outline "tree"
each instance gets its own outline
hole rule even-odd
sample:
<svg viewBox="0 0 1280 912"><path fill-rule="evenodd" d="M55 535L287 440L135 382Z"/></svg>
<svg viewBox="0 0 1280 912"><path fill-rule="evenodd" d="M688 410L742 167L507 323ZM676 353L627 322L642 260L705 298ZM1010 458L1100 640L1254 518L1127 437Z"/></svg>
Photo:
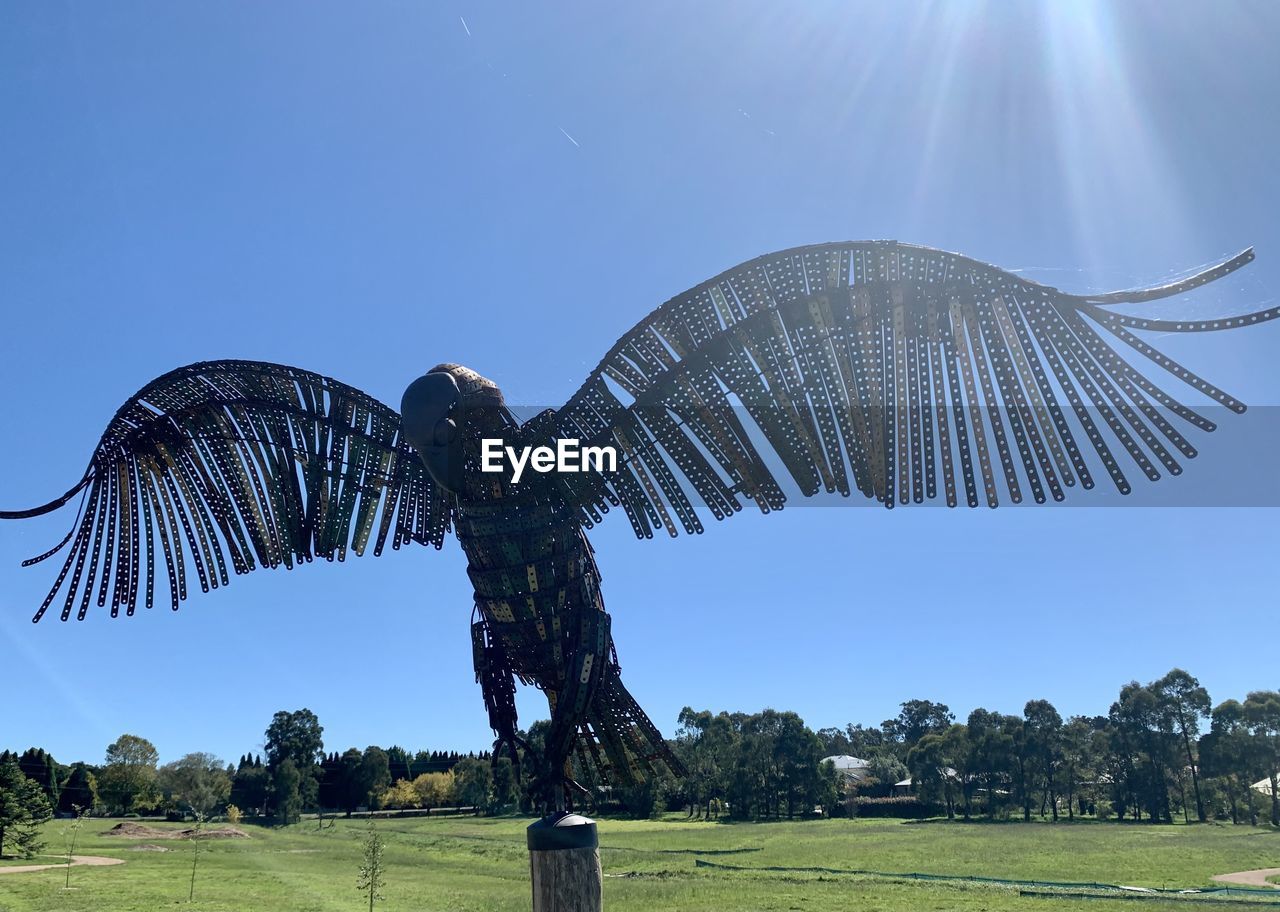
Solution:
<svg viewBox="0 0 1280 912"><path fill-rule="evenodd" d="M89 813L89 808L77 806L73 810L73 820L68 826L64 827L63 833L67 848L66 859L66 867L64 881L64 889L69 889L70 871L73 862L75 848L84 819Z"/></svg>
<svg viewBox="0 0 1280 912"><path fill-rule="evenodd" d="M1168 792L1168 771L1175 757L1173 728L1164 703L1151 686L1144 686L1134 681L1122 687L1119 700L1112 704L1109 715L1111 724L1111 748L1114 755L1113 796L1123 812L1125 807L1132 807L1136 820L1144 807L1151 820L1172 821Z"/></svg>
<svg viewBox="0 0 1280 912"><path fill-rule="evenodd" d="M1030 820L1035 780L1034 775L1033 745L1028 737L1030 733L1025 719L1011 714L1000 716L1002 728L1010 746L1009 763L1009 775L1012 797L1022 809L1024 822Z"/></svg>
<svg viewBox="0 0 1280 912"><path fill-rule="evenodd" d="M1240 823L1240 800L1247 800L1250 822L1256 823L1255 799L1251 784L1257 776L1261 775L1260 753L1249 729L1242 704L1235 700L1226 700L1212 710L1210 731L1200 739L1199 750L1205 774L1220 779L1226 790L1232 823Z"/></svg>
<svg viewBox="0 0 1280 912"><path fill-rule="evenodd" d="M779 782L788 819L792 818L797 810L807 814L826 797L820 766L822 755L822 743L797 713L788 711L777 713L774 745Z"/></svg>
<svg viewBox="0 0 1280 912"><path fill-rule="evenodd" d="M734 817L751 818L793 816L797 810L807 814L824 798L825 786L819 770L819 762L822 756L822 742L795 713L767 709L752 715L733 713L725 717L732 732L723 769L725 794Z"/></svg>
<svg viewBox="0 0 1280 912"><path fill-rule="evenodd" d="M969 715L966 725L972 758L969 764L972 774L985 792L987 817L994 818L999 808L999 795L1008 791L1013 764L1014 748L1013 730L1021 722L1015 717L1007 716L978 707Z"/></svg>
<svg viewBox="0 0 1280 912"><path fill-rule="evenodd" d="M914 745L926 734L940 732L954 722L954 716L947 705L926 700L913 699L902 703L899 715L894 719L887 720L882 723L884 734L908 748Z"/></svg>
<svg viewBox="0 0 1280 912"><path fill-rule="evenodd" d="M729 716L737 732L732 768L728 772L726 793L733 815L737 817L756 819L778 815L780 786L776 750L776 711L768 709L760 713L748 715L736 713Z"/></svg>
<svg viewBox="0 0 1280 912"><path fill-rule="evenodd" d="M385 885L383 857L383 841L375 826L374 817L369 817L368 830L363 846L362 864L358 872L357 888L368 897L370 912L374 911L375 901L383 899L381 891Z"/></svg>
<svg viewBox="0 0 1280 912"><path fill-rule="evenodd" d="M286 826L299 820L302 806L299 786L301 775L292 759L286 756L279 763L272 774L272 782L276 816L280 823Z"/></svg>
<svg viewBox="0 0 1280 912"><path fill-rule="evenodd" d="M194 890L196 879L200 842L205 819L205 815L202 811L193 809L195 814L195 826L190 839L193 855L193 859L189 889L189 902L194 901Z"/></svg>
<svg viewBox="0 0 1280 912"><path fill-rule="evenodd" d="M316 715L308 709L304 708L293 712L281 711L275 713L265 733L265 747L268 769L274 771L285 758L291 759L300 776L299 787L300 800L305 807L316 807L319 797L319 762L323 757L323 729Z"/></svg>
<svg viewBox="0 0 1280 912"><path fill-rule="evenodd" d="M368 746L363 753L359 770L359 782L363 798L371 809L377 809L379 796L387 789L391 782L388 757L385 751L376 746Z"/></svg>
<svg viewBox="0 0 1280 912"><path fill-rule="evenodd" d="M881 753L892 743L883 730L875 727L865 727L860 724L848 724L845 731L849 746L849 753L857 757L868 758L877 753Z"/></svg>
<svg viewBox="0 0 1280 912"><path fill-rule="evenodd" d="M1079 798L1082 808L1085 800L1079 796L1082 782L1091 781L1095 778L1093 771L1093 738L1094 730L1087 718L1073 715L1062 728L1061 743L1061 768L1060 785L1065 794L1069 820L1074 819L1076 802Z"/></svg>
<svg viewBox="0 0 1280 912"><path fill-rule="evenodd" d="M874 753L869 759L870 767L870 778L876 782L870 787L865 779L859 786L859 793L883 797L891 794L893 786L909 776L909 771L905 764L892 753L887 751Z"/></svg>
<svg viewBox="0 0 1280 912"><path fill-rule="evenodd" d="M204 753L191 753L160 768L157 779L158 785L167 800L175 809L187 807L200 815L208 816L229 801L232 783L221 760L212 754Z"/></svg>
<svg viewBox="0 0 1280 912"><path fill-rule="evenodd" d="M1243 705L1243 713L1251 734L1256 742L1258 753L1265 763L1265 774L1270 784L1271 822L1272 826L1280 826L1280 728L1280 691L1257 691L1248 694Z"/></svg>
<svg viewBox="0 0 1280 912"><path fill-rule="evenodd" d="M853 749L848 735L844 729L830 727L819 729L816 733L822 744L822 749L825 755L829 756L836 755L853 755Z"/></svg>
<svg viewBox="0 0 1280 912"><path fill-rule="evenodd" d="M831 817L834 809L836 809L840 798L841 784L842 777L831 761L824 761L819 764L818 773L818 780L817 803L822 808L824 816Z"/></svg>
<svg viewBox="0 0 1280 912"><path fill-rule="evenodd" d="M320 765L314 765L304 773L300 773L299 792L301 804L304 809L315 809L319 807L319 794L321 769Z"/></svg>
<svg viewBox="0 0 1280 912"><path fill-rule="evenodd" d="M97 808L99 802L97 781L94 775L84 763L76 763L71 768L59 792L57 811L61 814L76 814L76 808L82 808L89 812Z"/></svg>
<svg viewBox="0 0 1280 912"><path fill-rule="evenodd" d="M281 711L275 713L265 733L265 749L268 760L267 765L272 770L287 757L292 759L298 772L308 771L321 760L323 748L323 729L316 715L308 709L304 708L293 712Z"/></svg>
<svg viewBox="0 0 1280 912"><path fill-rule="evenodd" d="M460 805L475 807L477 813L490 805L493 783L492 774L489 764L478 759L464 758L455 765L452 771L454 777L456 798Z"/></svg>
<svg viewBox="0 0 1280 912"><path fill-rule="evenodd" d="M318 772L317 805L321 808L341 808L342 764L340 755L335 752L326 755L320 765Z"/></svg>
<svg viewBox="0 0 1280 912"><path fill-rule="evenodd" d="M630 784L614 787L613 796L619 800L632 819L648 819L654 816L660 798L667 786L667 780L659 774L651 774Z"/></svg>
<svg viewBox="0 0 1280 912"><path fill-rule="evenodd" d="M1046 700L1031 700L1024 706L1024 723L1027 751L1032 772L1029 777L1040 785L1042 792L1040 817L1044 817L1046 807L1052 807L1052 818L1056 821L1058 817L1056 785L1056 770L1060 759L1062 719L1057 710Z"/></svg>
<svg viewBox="0 0 1280 912"><path fill-rule="evenodd" d="M493 803L492 810L496 813L500 813L518 802L519 798L519 785L517 781L514 765L510 757L502 756L492 765L493 783Z"/></svg>
<svg viewBox="0 0 1280 912"><path fill-rule="evenodd" d="M454 775L451 771L442 773L437 772L421 774L413 780L412 785L418 798L418 806L428 809L455 805Z"/></svg>
<svg viewBox="0 0 1280 912"><path fill-rule="evenodd" d="M537 799L531 792L532 780L539 766L540 759L546 755L546 740L551 726L550 719L539 719L531 724L527 730L519 733L526 746L521 752L521 809L526 812L534 811Z"/></svg>
<svg viewBox="0 0 1280 912"><path fill-rule="evenodd" d="M962 799L962 815L965 820L971 819L973 794L978 781L977 768L977 756L970 739L967 724L953 724L941 733L943 755L954 772L954 779L960 788Z"/></svg>
<svg viewBox="0 0 1280 912"><path fill-rule="evenodd" d="M20 857L31 857L43 847L39 829L40 825L51 818L51 811L45 792L38 783L23 774L17 762L10 758L0 762L0 858L7 849Z"/></svg>
<svg viewBox="0 0 1280 912"><path fill-rule="evenodd" d="M1198 819L1201 823L1207 819L1199 781L1199 763L1193 748L1199 738L1200 720L1210 716L1210 698L1206 690L1197 679L1182 669L1174 668L1163 677L1151 685L1163 703L1181 740L1192 779Z"/></svg>
<svg viewBox="0 0 1280 912"><path fill-rule="evenodd" d="M945 807L948 819L954 819L955 799L955 789L958 779L953 751L964 752L967 748L964 726L950 726L944 731L927 733L908 751L907 762L913 781L922 800L941 802Z"/></svg>
<svg viewBox="0 0 1280 912"><path fill-rule="evenodd" d="M44 791L51 808L58 805L60 786L57 771L57 764L53 757L43 749L32 747L25 751L18 759L18 766L26 776L37 783Z"/></svg>
<svg viewBox="0 0 1280 912"><path fill-rule="evenodd" d="M678 717L679 727L676 733L675 751L686 766L687 774L680 786L691 817L710 817L711 802L726 796L726 779L732 765L737 736L728 713L713 714L706 710L697 712L686 706Z"/></svg>
<svg viewBox="0 0 1280 912"><path fill-rule="evenodd" d="M383 808L398 809L413 808L419 805L418 794L411 782L400 778L381 795L380 803Z"/></svg>
<svg viewBox="0 0 1280 912"><path fill-rule="evenodd" d="M108 746L105 759L106 764L98 780L99 793L109 806L123 813L146 810L154 807L157 797L156 784L158 753L152 743L142 737L126 734Z"/></svg>
<svg viewBox="0 0 1280 912"><path fill-rule="evenodd" d="M353 747L346 750L341 756L339 760L336 794L338 805L348 816L360 806L368 801L368 794L361 781L361 771L363 755L359 749Z"/></svg>
<svg viewBox="0 0 1280 912"><path fill-rule="evenodd" d="M820 729L816 733L822 743L824 755L849 755L865 758L883 748L887 742L886 736L880 728L866 727L860 724L848 724L842 729L834 727Z"/></svg>
<svg viewBox="0 0 1280 912"><path fill-rule="evenodd" d="M386 750L391 778L393 782L400 780L412 781L414 774L412 767L412 759L409 753L403 748L397 745L393 745Z"/></svg>
<svg viewBox="0 0 1280 912"><path fill-rule="evenodd" d="M256 762L246 756L242 760L233 777L229 799L231 803L253 814L263 814L271 784L271 775L260 761Z"/></svg>

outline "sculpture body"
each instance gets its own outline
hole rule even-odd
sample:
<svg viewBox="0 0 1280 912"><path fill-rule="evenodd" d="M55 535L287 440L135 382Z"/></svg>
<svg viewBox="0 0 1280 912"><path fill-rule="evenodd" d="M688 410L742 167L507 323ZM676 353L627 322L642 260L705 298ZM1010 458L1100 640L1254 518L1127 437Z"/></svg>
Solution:
<svg viewBox="0 0 1280 912"><path fill-rule="evenodd" d="M508 410L496 385L467 368L443 363L408 386L399 413L355 388L305 370L262 362L218 361L182 367L150 383L120 409L101 439L80 482L56 501L30 510L0 512L4 520L54 511L82 491L82 516L62 543L29 564L71 548L36 621L65 589L61 618L84 617L92 600L116 613L152 605L164 573L173 609L188 595L190 567L204 591L252 570L417 543L439 546L453 530L467 555L475 595L474 662L499 749L516 746L515 681L545 690L553 715L538 787L547 805L562 803L572 751L612 782L633 782L661 766L681 771L662 738L622 685L596 566L584 531L621 506L638 538L704 531L698 510L723 520L751 504L765 513L785 507L784 480L802 495L858 493L889 508L943 496L948 506L1063 499L1071 488L1092 488L1099 467L1123 495L1132 489L1124 455L1150 480L1178 473L1197 452L1182 430L1212 431L1215 424L1152 380L1153 366L1235 413L1245 405L1174 361L1133 331L1202 332L1246 326L1280 317L1280 307L1218 320L1176 321L1133 316L1109 309L1187 292L1249 263L1252 250L1168 286L1098 295L1069 295L957 254L893 242L861 241L796 248L742 264L669 300L620 338L567 404L520 424ZM489 437L536 445L566 440L616 447L622 458L616 470L513 478L480 471L480 442ZM1118 353L1140 355L1141 371Z"/></svg>
<svg viewBox="0 0 1280 912"><path fill-rule="evenodd" d="M465 392L456 412L462 417L455 455L466 466L455 504L455 533L467 557L478 619L473 622L473 646L476 671L496 740L495 757L504 746L518 764L514 678L544 691L552 714L542 765L544 800L558 806L565 795L555 786L569 779L568 760L576 747L584 764L594 766L607 781L629 784L661 762L674 771L682 769L659 733L623 685L601 593L599 572L577 513L554 481L530 475L523 484L513 484L510 474L485 474L475 471L480 439L510 439L520 430L494 383L454 364L436 368L457 378Z"/></svg>

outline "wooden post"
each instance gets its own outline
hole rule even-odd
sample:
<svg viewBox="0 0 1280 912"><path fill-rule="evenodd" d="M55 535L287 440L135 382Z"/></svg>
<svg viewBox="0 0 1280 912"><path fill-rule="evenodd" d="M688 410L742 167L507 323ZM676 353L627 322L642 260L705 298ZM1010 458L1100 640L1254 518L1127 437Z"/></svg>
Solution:
<svg viewBox="0 0 1280 912"><path fill-rule="evenodd" d="M530 825L527 830L527 842L530 852L533 912L602 912L602 876L596 825L594 821L580 815L561 811L547 816Z"/></svg>

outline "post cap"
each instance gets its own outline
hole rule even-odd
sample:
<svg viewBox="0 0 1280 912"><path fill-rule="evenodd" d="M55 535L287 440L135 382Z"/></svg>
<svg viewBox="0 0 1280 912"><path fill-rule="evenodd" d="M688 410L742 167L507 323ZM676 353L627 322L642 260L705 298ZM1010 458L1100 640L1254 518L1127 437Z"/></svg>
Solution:
<svg viewBox="0 0 1280 912"><path fill-rule="evenodd" d="M598 834L595 821L578 814L561 811L551 814L536 821L527 828L527 846L530 851L548 851L579 848L598 848Z"/></svg>

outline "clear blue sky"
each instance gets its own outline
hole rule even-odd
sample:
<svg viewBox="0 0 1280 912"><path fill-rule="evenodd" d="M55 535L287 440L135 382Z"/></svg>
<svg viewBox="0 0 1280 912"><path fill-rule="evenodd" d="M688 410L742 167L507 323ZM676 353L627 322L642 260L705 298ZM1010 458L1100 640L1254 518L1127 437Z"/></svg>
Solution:
<svg viewBox="0 0 1280 912"><path fill-rule="evenodd" d="M1259 260L1229 280L1159 307L1162 314L1206 316L1269 307L1279 287L1280 5L1131 3L769 4L735 2L551 5L9 2L0 7L0 407L0 505L15 509L51 499L75 481L113 411L151 377L195 360L235 357L287 362L333 375L395 405L406 383L438 361L460 361L499 381L513 403L561 404L618 336L661 301L729 266L769 250L840 238L896 238L962 252L1073 291L1145 284L1254 244ZM908 697L1018 712L1027 698L1050 698L1064 713L1105 712L1122 683L1185 665L1220 699L1275 686L1276 509L796 510L714 526L701 538L637 542L619 515L592 533L627 684L666 733L684 704L715 709L794 708L814 727L885 719ZM106 744L125 731L151 738L166 761L199 749L231 758L259 747L272 712L306 706L319 713L329 750L370 744L480 750L491 739L470 664L468 581L457 545L236 578L228 589L130 619L29 623L56 568L18 569L19 562L60 540L72 516L0 525L0 746L45 746L60 760L100 760ZM1171 353L1255 407L1280 398L1280 324L1246 331L1160 340ZM1229 476L1245 442L1276 452L1255 411L1196 441L1205 453L1179 481ZM540 694L522 696L522 722L546 713Z"/></svg>

